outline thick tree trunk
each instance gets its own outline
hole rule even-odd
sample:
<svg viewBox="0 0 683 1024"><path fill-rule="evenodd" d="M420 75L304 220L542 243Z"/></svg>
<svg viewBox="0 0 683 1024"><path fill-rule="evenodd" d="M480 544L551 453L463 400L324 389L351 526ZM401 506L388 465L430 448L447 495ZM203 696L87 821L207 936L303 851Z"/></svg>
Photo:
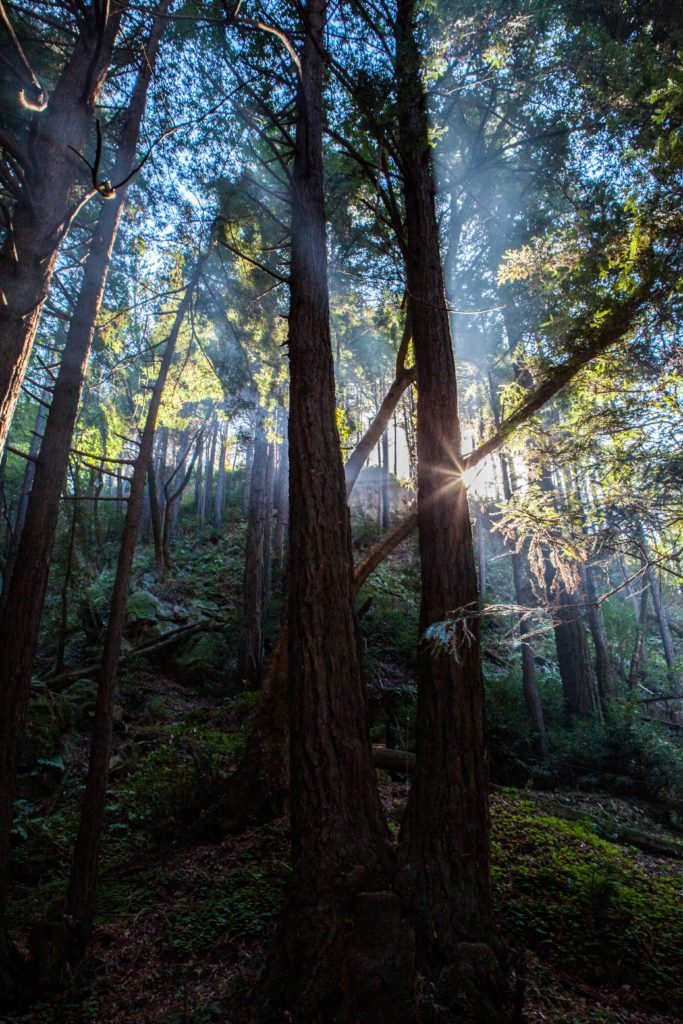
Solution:
<svg viewBox="0 0 683 1024"><path fill-rule="evenodd" d="M330 335L322 151L322 83L324 52L325 0L307 0L297 108L297 124L292 177L292 238L289 331L290 383L290 535L288 621L289 682L288 687L291 782L290 810L293 854L293 881L262 983L261 995L265 1016L280 1020L289 1013L300 1024L356 1021L363 1010L368 1019L380 1019L376 1002L384 996L367 977L395 944L399 913L394 898L386 892L386 927L361 937L367 912L387 885L388 847L383 827L371 754L361 670L360 636L354 610L351 536L336 418L333 358Z"/></svg>
<svg viewBox="0 0 683 1024"><path fill-rule="evenodd" d="M239 643L239 652L235 678L247 689L256 688L260 677L263 649L262 623L264 599L264 580L265 576L264 553L269 447L263 425L259 423L256 434L252 467L243 581L243 612Z"/></svg>
<svg viewBox="0 0 683 1024"><path fill-rule="evenodd" d="M79 21L80 29L72 54L51 94L47 110L34 121L29 152L25 153L19 143L13 153L22 171L23 186L11 212L11 230L7 231L0 259L0 451L3 449L23 380L60 245L67 232L78 203L77 190L82 178L82 159L94 122L94 107L105 80L124 7L112 5L102 23L98 13L99 5L92 3Z"/></svg>
<svg viewBox="0 0 683 1024"><path fill-rule="evenodd" d="M8 876L9 836L18 744L21 740L55 533L58 520L60 494L66 472L70 447L92 339L106 279L107 270L125 196L125 189L121 189L114 199L103 205L92 242L76 307L70 324L39 455L16 564L0 626L0 935L6 933L5 920ZM147 47L146 57L133 93L113 172L117 181L126 177L132 168L149 85L164 19L160 16L155 20ZM3 982L4 960L0 949L0 990Z"/></svg>
<svg viewBox="0 0 683 1024"><path fill-rule="evenodd" d="M147 471L152 459L155 429L163 393L183 321L191 303L201 264L200 260L178 308L163 354L157 379L153 388L133 474L115 580L112 593L99 677L88 772L67 894L66 913L73 923L72 946L66 953L77 959L87 941L94 916L101 833L106 797L113 728L113 697L128 598L129 582L141 516Z"/></svg>
<svg viewBox="0 0 683 1024"><path fill-rule="evenodd" d="M593 716L601 718L601 710L596 680L590 658L581 607L575 595L569 593L547 558L545 576L546 588L553 610L554 633L558 664L563 691L564 709L568 720L574 717L584 718Z"/></svg>
<svg viewBox="0 0 683 1024"><path fill-rule="evenodd" d="M418 658L417 759L399 845L400 887L417 927L422 963L430 969L448 966L458 979L442 997L452 1003L453 1012L494 1012L503 997L498 990L500 969L489 945L493 938L490 895L488 787L476 569L466 490L460 472L460 438L454 361L443 281L421 60L414 34L415 0L399 0L396 25L396 67L399 113L399 147L405 199L407 238L406 270L418 386L417 435L418 517L421 569L420 644ZM429 626L458 617L449 649L423 639ZM467 984L464 973L467 947L475 961L476 985Z"/></svg>

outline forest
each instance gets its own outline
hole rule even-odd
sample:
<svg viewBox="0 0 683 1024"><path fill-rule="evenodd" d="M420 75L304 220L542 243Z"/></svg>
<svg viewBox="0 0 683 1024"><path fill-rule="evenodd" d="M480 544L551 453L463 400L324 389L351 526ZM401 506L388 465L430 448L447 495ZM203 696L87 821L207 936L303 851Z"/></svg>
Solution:
<svg viewBox="0 0 683 1024"><path fill-rule="evenodd" d="M0 1022L28 1024L675 1024L683 1010L683 6L661 0L0 0Z"/></svg>

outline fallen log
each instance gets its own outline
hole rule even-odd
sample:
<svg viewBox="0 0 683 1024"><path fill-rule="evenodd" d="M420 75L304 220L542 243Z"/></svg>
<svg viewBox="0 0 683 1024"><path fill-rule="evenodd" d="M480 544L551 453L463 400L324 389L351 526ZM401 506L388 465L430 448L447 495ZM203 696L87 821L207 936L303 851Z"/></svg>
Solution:
<svg viewBox="0 0 683 1024"><path fill-rule="evenodd" d="M155 639L122 654L119 659L119 664L131 659L148 655L169 647L195 633L205 631L219 631L222 627L213 619L205 619L195 623L187 624L176 629L165 633ZM65 688L69 681L78 678L88 676L99 671L101 661L97 660L90 663L66 670L41 681L51 689L58 691Z"/></svg>

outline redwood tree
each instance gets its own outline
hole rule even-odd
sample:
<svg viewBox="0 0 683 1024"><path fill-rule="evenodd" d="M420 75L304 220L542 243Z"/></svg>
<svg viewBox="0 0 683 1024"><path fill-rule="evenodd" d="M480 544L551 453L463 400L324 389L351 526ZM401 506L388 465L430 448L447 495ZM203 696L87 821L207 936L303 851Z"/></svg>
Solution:
<svg viewBox="0 0 683 1024"><path fill-rule="evenodd" d="M457 1013L499 1009L505 998L501 969L492 950L493 932L490 894L488 786L476 568L466 489L461 473L460 431L454 359L442 270L426 98L422 76L422 61L416 33L414 0L398 0L396 24L397 139L404 194L406 231L406 279L417 373L417 448L418 520L421 572L420 646L418 655L417 762L401 834L399 852L400 888L416 928L421 959L425 969L449 968L440 975L443 1000ZM448 643L426 641L426 630L449 620L453 622Z"/></svg>
<svg viewBox="0 0 683 1024"><path fill-rule="evenodd" d="M290 811L294 870L288 899L263 979L261 998L264 1014L279 1020L287 1012L300 1022L356 1020L360 1004L373 1013L362 959L352 963L368 908L381 903L383 915L398 925L398 907L388 889L388 843L381 817L368 732L358 627L355 615L351 537L339 438L336 424L334 371L329 319L322 144L322 89L326 0L307 0L297 99L296 135L291 180L292 201L289 336L290 378L289 456L290 460L290 521L288 599L289 721L291 781ZM394 939L380 929L374 946ZM374 948L371 961L382 954Z"/></svg>

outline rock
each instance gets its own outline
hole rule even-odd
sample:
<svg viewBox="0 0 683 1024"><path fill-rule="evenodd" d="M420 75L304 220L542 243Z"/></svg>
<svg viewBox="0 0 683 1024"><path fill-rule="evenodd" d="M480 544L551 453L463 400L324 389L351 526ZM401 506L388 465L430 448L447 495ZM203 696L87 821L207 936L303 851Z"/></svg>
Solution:
<svg viewBox="0 0 683 1024"><path fill-rule="evenodd" d="M171 665L173 673L180 682L186 685L210 686L212 682L226 678L227 674L229 652L226 641L222 634L214 632L205 632L192 636L182 643L179 651L175 655Z"/></svg>

